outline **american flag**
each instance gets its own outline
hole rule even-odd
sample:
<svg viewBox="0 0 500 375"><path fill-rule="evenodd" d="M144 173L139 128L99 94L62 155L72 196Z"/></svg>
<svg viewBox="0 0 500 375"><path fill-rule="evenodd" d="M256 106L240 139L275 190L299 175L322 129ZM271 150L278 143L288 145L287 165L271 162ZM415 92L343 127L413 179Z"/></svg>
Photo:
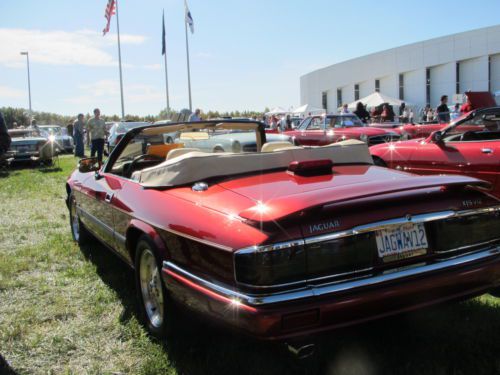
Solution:
<svg viewBox="0 0 500 375"><path fill-rule="evenodd" d="M115 0L108 0L108 2L105 11L105 17L107 21L105 28L103 30L103 37L108 31L109 33L111 19L112 15L116 14L115 13Z"/></svg>

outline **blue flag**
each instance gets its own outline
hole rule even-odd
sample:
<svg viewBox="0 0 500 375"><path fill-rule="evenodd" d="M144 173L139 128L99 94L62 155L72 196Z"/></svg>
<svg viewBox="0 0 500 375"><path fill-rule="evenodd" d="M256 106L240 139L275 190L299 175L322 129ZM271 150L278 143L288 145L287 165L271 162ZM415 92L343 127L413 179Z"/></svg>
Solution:
<svg viewBox="0 0 500 375"><path fill-rule="evenodd" d="M166 53L166 42L165 27L164 16L164 12L163 10L162 19L162 55L165 55Z"/></svg>

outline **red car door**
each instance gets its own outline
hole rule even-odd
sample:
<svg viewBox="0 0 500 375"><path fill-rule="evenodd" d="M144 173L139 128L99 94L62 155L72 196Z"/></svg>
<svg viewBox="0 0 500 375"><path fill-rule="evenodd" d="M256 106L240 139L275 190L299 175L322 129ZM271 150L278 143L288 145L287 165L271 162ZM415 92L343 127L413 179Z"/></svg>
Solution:
<svg viewBox="0 0 500 375"><path fill-rule="evenodd" d="M500 169L500 152L499 147L500 141L499 137L500 131L500 112L498 124L493 121L484 121L485 114L481 114L476 117L444 133L443 141L439 142L428 141L419 144L416 149L411 155L409 171L422 174L463 174L491 182L498 189Z"/></svg>
<svg viewBox="0 0 500 375"><path fill-rule="evenodd" d="M85 188L82 192L83 194L81 206L85 218L84 222L93 233L101 240L105 243L114 248L115 247L114 230L114 203L117 201L115 196L120 189L124 182L120 177L105 173L101 173L95 178L86 179Z"/></svg>

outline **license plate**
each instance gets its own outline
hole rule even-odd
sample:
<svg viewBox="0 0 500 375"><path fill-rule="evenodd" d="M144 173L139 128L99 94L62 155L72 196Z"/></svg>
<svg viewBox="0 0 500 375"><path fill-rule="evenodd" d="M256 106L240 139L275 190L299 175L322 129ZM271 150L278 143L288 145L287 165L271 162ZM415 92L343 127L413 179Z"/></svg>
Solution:
<svg viewBox="0 0 500 375"><path fill-rule="evenodd" d="M428 245L424 224L422 223L407 223L393 228L380 230L376 232L376 238L378 253L383 262L389 262L426 254Z"/></svg>

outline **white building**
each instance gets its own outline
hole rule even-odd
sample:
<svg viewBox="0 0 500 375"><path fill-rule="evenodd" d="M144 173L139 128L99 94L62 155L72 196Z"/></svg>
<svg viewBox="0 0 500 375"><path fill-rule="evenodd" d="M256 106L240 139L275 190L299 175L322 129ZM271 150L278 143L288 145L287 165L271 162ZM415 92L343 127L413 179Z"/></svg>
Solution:
<svg viewBox="0 0 500 375"><path fill-rule="evenodd" d="M500 25L433 39L387 50L339 63L308 73L300 78L300 87L301 103L325 108L329 112L333 112L344 103L352 102L377 91L392 97L400 99L417 107L422 107L428 104L434 107L438 106L441 95L449 95L451 105L453 95L470 90L495 92L500 90Z"/></svg>

